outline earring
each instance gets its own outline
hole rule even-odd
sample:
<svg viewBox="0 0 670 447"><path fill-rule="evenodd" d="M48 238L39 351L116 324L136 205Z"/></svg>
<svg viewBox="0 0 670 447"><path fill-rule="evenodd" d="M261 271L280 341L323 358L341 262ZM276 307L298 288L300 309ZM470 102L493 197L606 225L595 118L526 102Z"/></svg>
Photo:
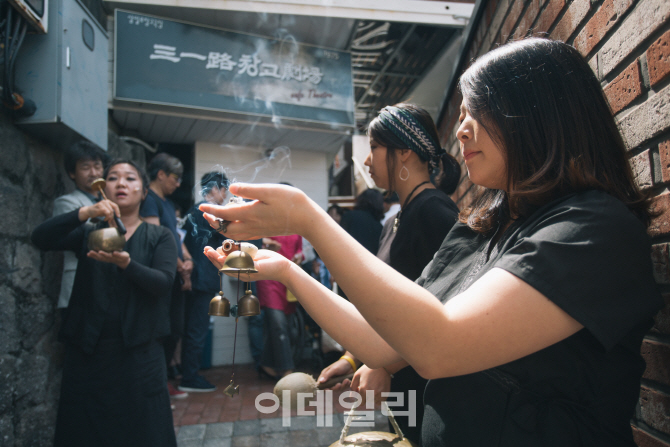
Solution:
<svg viewBox="0 0 670 447"><path fill-rule="evenodd" d="M410 173L408 169L403 165L400 171L399 176L399 177L401 181L407 181L410 175ZM403 179L403 169L406 173L406 175Z"/></svg>

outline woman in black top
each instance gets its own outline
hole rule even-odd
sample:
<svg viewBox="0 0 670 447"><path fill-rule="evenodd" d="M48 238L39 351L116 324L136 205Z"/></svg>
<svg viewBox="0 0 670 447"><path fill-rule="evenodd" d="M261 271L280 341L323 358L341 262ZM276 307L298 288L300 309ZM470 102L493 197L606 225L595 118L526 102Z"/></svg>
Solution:
<svg viewBox="0 0 670 447"><path fill-rule="evenodd" d="M163 227L146 224L139 218L140 203L146 195L148 182L143 171L130 161L115 161L105 171L107 199L49 219L34 229L31 237L34 244L42 250L73 250L79 259L71 300L63 321L59 338L65 343L65 355L55 439L55 446L175 446L176 442L166 380L166 372L163 351L157 340L169 333L168 298L176 267L176 244L171 233ZM92 218L105 218L97 227L101 228L113 223L114 212L127 228L125 250L110 253L87 250L87 237L92 229L82 224Z"/></svg>
<svg viewBox="0 0 670 447"><path fill-rule="evenodd" d="M639 352L643 337L663 303L653 278L647 227L650 219L650 202L635 185L623 142L599 82L577 50L561 42L532 38L505 45L479 58L459 79L463 100L457 136L470 179L485 189L462 214L416 285L356 245L325 213L298 190L261 185L233 185L231 193L259 201L228 207L203 206L203 210L230 221L227 236L239 238L290 232L305 235L348 293L351 302L345 302L317 285L286 260L267 251L257 254L258 277L276 279L286 284L321 327L370 366L380 367L404 359L429 381L424 394L423 446L635 446L629 421L636 405L644 363ZM220 263L223 257L208 249L211 261Z"/></svg>
<svg viewBox="0 0 670 447"><path fill-rule="evenodd" d="M458 218L458 208L449 196L455 189L460 177L460 167L457 161L440 146L436 127L428 112L412 104L398 104L383 108L368 127L371 150L365 161L371 176L377 186L389 191L397 191L402 208L396 216L387 220L382 231L377 257L411 280L416 280L429 262ZM386 392L403 393L403 405L394 406L395 418L403 433L407 438L420 445L420 432L423 413L423 392L427 381L419 376L405 361L373 370L364 365L358 369L352 382L352 388L363 395L369 390L374 390L376 401L386 400L380 394ZM358 363L351 352L346 352L344 356L323 370L318 380L323 383L333 377L351 373L354 365ZM405 138L403 131L409 131L413 128L423 129L426 139ZM415 417L411 419L406 415L408 411L416 411ZM338 390L350 383L346 381L333 389Z"/></svg>
<svg viewBox="0 0 670 447"><path fill-rule="evenodd" d="M384 214L383 209L383 196L379 191L372 189L366 189L357 196L353 210L346 212L342 218L340 224L353 238L372 253L376 254L379 247L379 240L382 229L381 220Z"/></svg>

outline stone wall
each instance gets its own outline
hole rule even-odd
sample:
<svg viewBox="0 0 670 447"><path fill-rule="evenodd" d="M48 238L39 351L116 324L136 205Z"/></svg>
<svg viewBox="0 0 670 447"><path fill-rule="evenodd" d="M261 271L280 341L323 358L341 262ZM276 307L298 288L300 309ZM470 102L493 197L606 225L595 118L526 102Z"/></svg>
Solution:
<svg viewBox="0 0 670 447"><path fill-rule="evenodd" d="M500 44L529 35L547 35L575 46L587 60L601 82L628 147L630 160L639 186L656 197L656 208L660 213L648 230L654 241L652 255L657 283L664 294L666 303L670 304L670 193L668 189L670 185L670 2L665 0L489 0L468 51L468 61ZM670 305L655 317L656 323L646 338L642 348L647 367L642 383L640 400L633 422L634 438L640 447L670 447ZM447 100L447 111L438 125L445 146L462 162L456 137L458 110L462 97L455 91ZM477 189L464 175L453 198L461 209L470 203Z"/></svg>
<svg viewBox="0 0 670 447"><path fill-rule="evenodd" d="M0 228L0 361L0 446L52 446L62 365L62 346L57 341L57 333L60 321L56 308L62 268L62 253L42 253L31 244L29 238L33 228L51 215L53 202L55 198L74 189L62 166L62 152L18 129L4 110L0 110L0 202L2 206L2 224ZM142 149L126 144L110 132L109 152L112 157L120 156L133 159L144 166L144 153Z"/></svg>

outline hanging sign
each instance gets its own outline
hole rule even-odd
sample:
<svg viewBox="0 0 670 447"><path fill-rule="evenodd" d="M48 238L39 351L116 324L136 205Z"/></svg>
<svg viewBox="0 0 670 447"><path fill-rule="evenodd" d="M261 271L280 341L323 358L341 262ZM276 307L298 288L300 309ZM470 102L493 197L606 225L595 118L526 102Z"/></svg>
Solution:
<svg viewBox="0 0 670 447"><path fill-rule="evenodd" d="M114 99L222 111L354 126L353 88L350 53L301 44L289 39L278 40L189 24L120 10L115 11L115 64Z"/></svg>

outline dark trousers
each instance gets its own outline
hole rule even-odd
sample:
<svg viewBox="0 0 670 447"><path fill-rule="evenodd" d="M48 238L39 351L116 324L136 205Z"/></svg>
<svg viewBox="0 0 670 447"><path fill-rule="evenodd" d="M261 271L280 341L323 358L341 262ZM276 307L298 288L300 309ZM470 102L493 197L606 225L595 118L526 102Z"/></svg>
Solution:
<svg viewBox="0 0 670 447"><path fill-rule="evenodd" d="M291 345L291 339L289 325L289 316L285 315L283 311L269 308L264 308L264 340L263 353L261 359L261 365L272 368L278 373L285 371L294 369Z"/></svg>
<svg viewBox="0 0 670 447"><path fill-rule="evenodd" d="M209 328L209 304L212 298L215 294L211 292L206 292L194 290L186 293L185 304L185 322L184 333L182 339L182 346L181 361L183 381L193 380L198 374L200 368L202 351L205 343Z"/></svg>
<svg viewBox="0 0 670 447"><path fill-rule="evenodd" d="M265 309L261 309L261 314L254 316L247 317L248 328L248 332L251 354L254 360L256 368L259 367L263 350L264 342L264 319Z"/></svg>
<svg viewBox="0 0 670 447"><path fill-rule="evenodd" d="M172 295L170 305L170 334L163 339L163 345L167 367L169 367L175 352L178 343L183 334L184 324L184 294L181 290L181 278L177 272L172 291Z"/></svg>

